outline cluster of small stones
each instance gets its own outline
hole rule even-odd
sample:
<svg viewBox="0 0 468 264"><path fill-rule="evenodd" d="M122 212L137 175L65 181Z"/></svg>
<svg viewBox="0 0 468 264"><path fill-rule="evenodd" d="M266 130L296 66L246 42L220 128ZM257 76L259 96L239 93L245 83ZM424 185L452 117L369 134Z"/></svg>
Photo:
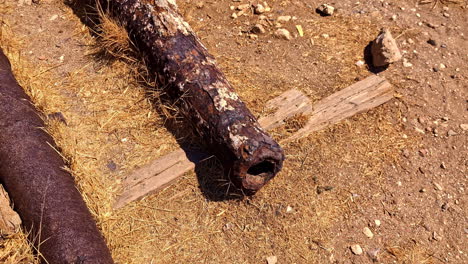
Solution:
<svg viewBox="0 0 468 264"><path fill-rule="evenodd" d="M235 11L231 15L231 19L236 19L242 16L257 15L259 21L248 30L240 33L242 35L246 34L249 39L258 39L259 35L266 34L269 28L273 28L272 33L277 39L289 40L293 39L296 35L303 36L304 33L301 25L296 25L298 33L293 35L290 31L283 27L284 25L293 21L297 20L297 17L288 15L283 15L276 17L271 13L267 14L273 10L266 1L260 4L240 4L236 6L230 6L230 10ZM317 12L323 16L330 16L334 14L335 10L333 6L327 4L323 4L317 7Z"/></svg>
<svg viewBox="0 0 468 264"><path fill-rule="evenodd" d="M237 6L230 6L231 10L235 11L231 16L231 18L236 19L242 16L257 15L259 21L254 25L246 32L241 32L241 34L246 33L250 39L258 39L258 35L267 33L267 28L275 28L274 36L280 39L290 40L294 37L292 35L287 29L283 28L283 24L298 18L291 16L284 15L274 18L274 15L270 13L272 9L266 1L261 4L241 4Z"/></svg>

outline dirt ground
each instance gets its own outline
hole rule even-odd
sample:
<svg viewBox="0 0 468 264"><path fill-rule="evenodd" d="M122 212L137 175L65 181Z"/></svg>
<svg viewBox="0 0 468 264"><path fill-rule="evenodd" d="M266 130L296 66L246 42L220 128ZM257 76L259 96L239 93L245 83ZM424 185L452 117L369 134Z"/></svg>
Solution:
<svg viewBox="0 0 468 264"><path fill-rule="evenodd" d="M49 120L47 129L56 140L76 179L77 184L111 250L116 263L264 263L273 255L281 263L468 263L468 208L466 190L468 186L468 81L468 2L451 0L339 1L328 2L337 8L334 16L324 17L315 12L321 1L266 1L272 10L267 13L266 32L252 37L248 31L261 19L252 12L232 19L232 6L258 1L204 0L178 1L180 11L218 62L238 93L257 117L265 114L264 103L292 87L300 90L316 101L372 74L375 70L367 64L359 65L357 61L367 61L366 48L382 27L390 28L405 58L379 73L396 87L395 99L373 110L358 115L301 140L283 146L287 157L283 171L254 197L234 200L223 199L206 185L222 173L216 161L209 159L168 188L118 210L111 209L113 202L122 189L122 179L133 169L178 148L180 142L200 143L187 133L178 133L165 114L152 92L142 85L132 60L95 55L100 43L87 23L87 14L74 4L55 0L21 1L0 2L1 45L11 60L18 80L31 96L37 107L47 115L61 111L67 123ZM24 231L0 241L0 263L37 263ZM292 16L291 20L281 24L293 34L291 41L274 37L276 19L280 16ZM291 129L288 124L270 133L276 140L286 137ZM358 243L365 252L356 256L349 248ZM302 25L304 36L299 36L295 25ZM374 236L370 239L363 231L367 226ZM215 187L223 188L223 182L216 182Z"/></svg>

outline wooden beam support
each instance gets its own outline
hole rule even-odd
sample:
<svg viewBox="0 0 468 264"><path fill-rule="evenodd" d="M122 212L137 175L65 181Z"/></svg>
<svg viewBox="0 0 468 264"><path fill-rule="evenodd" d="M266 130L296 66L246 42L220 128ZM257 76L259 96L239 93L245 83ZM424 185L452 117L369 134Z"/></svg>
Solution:
<svg viewBox="0 0 468 264"><path fill-rule="evenodd" d="M21 224L21 220L18 214L12 209L10 200L8 194L0 183L0 235L10 235L15 233L19 231Z"/></svg>
<svg viewBox="0 0 468 264"><path fill-rule="evenodd" d="M379 76L373 75L319 101L312 106L309 99L304 94L297 90L290 90L271 100L267 104L267 108L275 109L274 113L259 119L259 123L264 129L269 130L282 125L288 118L299 114L311 116L305 127L301 129L282 142L288 142L305 137L311 133L325 128L330 125L337 123L358 113L377 107L393 98L393 88L389 82ZM124 179L124 192L117 198L114 208L118 209L133 201L140 199L150 194L158 191L168 186L185 173L195 168L195 163L208 156L191 157L193 153L187 153L183 150L179 149L152 162L134 171Z"/></svg>

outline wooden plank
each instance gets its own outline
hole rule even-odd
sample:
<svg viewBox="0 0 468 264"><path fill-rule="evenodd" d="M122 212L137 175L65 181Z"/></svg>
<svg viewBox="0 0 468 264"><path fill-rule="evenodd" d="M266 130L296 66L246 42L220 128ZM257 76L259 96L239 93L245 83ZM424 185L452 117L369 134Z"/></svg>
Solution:
<svg viewBox="0 0 468 264"><path fill-rule="evenodd" d="M297 114L310 113L312 109L309 98L299 91L294 89L287 91L279 96L267 102L266 108L275 110L273 114L262 117L259 120L260 126L267 130L270 130L275 128L284 124L284 121L293 116Z"/></svg>
<svg viewBox="0 0 468 264"><path fill-rule="evenodd" d="M18 214L12 209L9 197L3 186L0 183L0 235L10 235L15 233L19 231L21 224L21 220Z"/></svg>
<svg viewBox="0 0 468 264"><path fill-rule="evenodd" d="M289 118L297 114L310 115L307 125L282 142L288 142L302 138L314 132L336 123L361 112L371 109L384 103L393 98L393 87L383 78L373 75L319 101L311 107L309 98L297 90L290 90L267 102L267 108L274 109L273 113L259 119L259 123L264 129L269 130L282 125ZM117 198L114 208L118 209L133 201L137 200L166 187L187 172L194 169L196 162L208 156L203 154L197 158L189 158L192 154L179 149L150 163L132 172L124 181L124 192Z"/></svg>
<svg viewBox="0 0 468 264"><path fill-rule="evenodd" d="M307 136L311 133L323 129L328 126L339 122L356 114L369 110L382 104L393 98L393 87L388 81L376 75L373 75L346 88L314 104L313 110L310 114L311 116L306 126L295 133L283 142L290 142Z"/></svg>

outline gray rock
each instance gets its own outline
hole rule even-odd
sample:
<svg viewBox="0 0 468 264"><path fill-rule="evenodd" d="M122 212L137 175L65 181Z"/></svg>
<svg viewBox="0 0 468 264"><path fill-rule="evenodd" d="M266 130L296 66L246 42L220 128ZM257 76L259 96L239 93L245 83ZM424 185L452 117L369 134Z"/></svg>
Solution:
<svg viewBox="0 0 468 264"><path fill-rule="evenodd" d="M266 32L266 31L263 25L259 24L255 24L251 29L250 32L256 34L262 34Z"/></svg>
<svg viewBox="0 0 468 264"><path fill-rule="evenodd" d="M365 227L364 226L363 232L368 238L372 239L374 236L373 232L369 229L371 228Z"/></svg>
<svg viewBox="0 0 468 264"><path fill-rule="evenodd" d="M276 264L277 262L278 261L276 256L270 256L266 258L267 262L267 264Z"/></svg>
<svg viewBox="0 0 468 264"><path fill-rule="evenodd" d="M255 14L263 14L265 11L265 7L261 4L259 4L255 6L254 11Z"/></svg>
<svg viewBox="0 0 468 264"><path fill-rule="evenodd" d="M289 40L291 39L291 35L289 31L285 29L281 29L283 28L277 30L275 31L275 35L277 38L286 39L284 40Z"/></svg>
<svg viewBox="0 0 468 264"><path fill-rule="evenodd" d="M374 66L379 67L388 65L397 61L401 60L402 56L400 51L395 40L392 36L390 30L383 28L377 38L373 42L371 46L371 52Z"/></svg>
<svg viewBox="0 0 468 264"><path fill-rule="evenodd" d="M350 248L353 254L357 255L361 255L363 252L363 250L359 244L353 244L355 245L351 245Z"/></svg>
<svg viewBox="0 0 468 264"><path fill-rule="evenodd" d="M433 39L430 39L426 42L429 44L433 46L437 46L437 41Z"/></svg>
<svg viewBox="0 0 468 264"><path fill-rule="evenodd" d="M454 131L454 130L450 130L447 132L447 136L454 136L458 134Z"/></svg>
<svg viewBox="0 0 468 264"><path fill-rule="evenodd" d="M325 16L330 16L334 14L335 8L332 6L327 4L323 4L317 8L317 11L321 14Z"/></svg>

